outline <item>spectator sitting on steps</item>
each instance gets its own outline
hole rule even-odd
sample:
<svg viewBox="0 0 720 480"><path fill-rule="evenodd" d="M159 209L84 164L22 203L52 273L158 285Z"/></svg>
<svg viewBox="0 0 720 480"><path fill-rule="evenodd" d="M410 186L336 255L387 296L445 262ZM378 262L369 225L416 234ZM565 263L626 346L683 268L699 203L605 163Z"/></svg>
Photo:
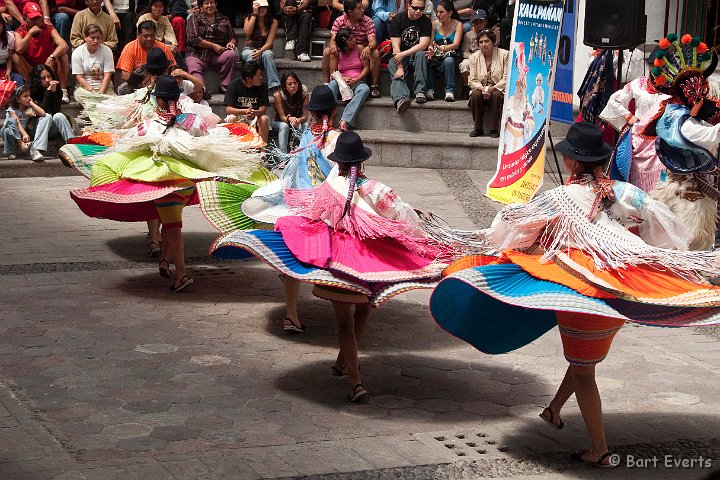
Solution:
<svg viewBox="0 0 720 480"><path fill-rule="evenodd" d="M78 48L85 40L85 29L88 25L93 24L100 28L103 36L103 43L113 51L117 49L118 43L118 39L114 23L111 17L101 9L101 0L85 0L87 8L77 13L74 17L70 34L70 42L73 48Z"/></svg>
<svg viewBox="0 0 720 480"><path fill-rule="evenodd" d="M278 22L268 13L268 4L267 0L255 0L253 3L253 12L245 19L244 30L246 36L245 43L241 52L241 59L246 62L252 60L259 63L264 70L267 77L268 88L271 90L280 86L280 81L272 50L278 27Z"/></svg>
<svg viewBox="0 0 720 480"><path fill-rule="evenodd" d="M282 11L282 18L285 26L286 36L285 51L293 52L294 58L304 62L309 62L311 59L309 54L310 42L310 37L313 19L312 12L313 0L280 0L280 7Z"/></svg>
<svg viewBox="0 0 720 480"><path fill-rule="evenodd" d="M258 63L254 61L249 61L244 63L240 69L241 77L233 80L228 87L225 97L226 113L239 119L243 116L247 123L257 120L256 128L263 141L268 142L269 128L269 121L266 110L269 105L268 90L267 84L263 82L262 72Z"/></svg>
<svg viewBox="0 0 720 480"><path fill-rule="evenodd" d="M70 120L61 110L61 99L62 95L57 77L50 67L46 65L39 65L33 68L30 81L31 95L33 101L43 109L49 121L35 123L31 118L26 128L28 132L33 138L33 147L35 151L41 153L47 150L49 138L61 137L64 143L75 136Z"/></svg>
<svg viewBox="0 0 720 480"><path fill-rule="evenodd" d="M352 30L344 27L337 31L336 40L339 60L338 69L348 87L352 88L353 94L345 108L338 129L345 131L355 126L357 115L370 94L370 90L366 82L370 70L368 60L361 57L362 46L357 45ZM333 79L329 84L336 98L342 98L337 80Z"/></svg>
<svg viewBox="0 0 720 480"><path fill-rule="evenodd" d="M424 0L411 0L407 11L401 13L395 16L390 25L390 36L393 56L387 65L391 76L391 95L396 109L399 114L405 113L410 104L410 92L404 77L406 69L412 66L414 70L414 87L416 103L421 104L426 102L425 92L427 87L428 66L425 52L430 44L432 29L431 20L424 15L425 5Z"/></svg>
<svg viewBox="0 0 720 480"><path fill-rule="evenodd" d="M371 97L380 98L379 86L380 58L377 47L375 27L372 19L364 14L366 8L360 0L345 0L344 4L346 13L338 17L332 25L329 45L323 51L323 76L326 83L330 80L330 73L337 70L338 56L338 51L336 43L336 36L339 28L349 28L353 33L357 45L362 46L361 59L369 62L372 80L371 87Z"/></svg>
<svg viewBox="0 0 720 480"><path fill-rule="evenodd" d="M218 69L220 78L220 91L225 92L232 79L234 69L238 59L236 50L237 40L233 27L228 17L217 12L216 0L197 0L201 12L192 14L188 19L187 28L188 41L186 62L189 73L195 76L206 84L204 77L204 71L208 68Z"/></svg>
<svg viewBox="0 0 720 480"><path fill-rule="evenodd" d="M36 130L47 128L47 124L51 121L43 109L32 100L29 85L24 85L17 88L11 97L7 110L4 123L0 131L4 141L4 152L10 161L15 159L18 153L29 152L31 160L39 162L44 160L43 155L34 148L31 141L31 137L26 130L29 120L33 117L38 117L38 126Z"/></svg>
<svg viewBox="0 0 720 480"><path fill-rule="evenodd" d="M468 83L470 72L470 59L471 55L480 49L478 38L479 33L485 29L487 25L487 15L484 10L476 10L471 18L472 27L464 36L462 46L462 55L463 59L459 65L459 70L463 79L463 86L462 99L469 99L469 90Z"/></svg>
<svg viewBox="0 0 720 480"><path fill-rule="evenodd" d="M175 64L174 57L172 53L168 47L155 39L155 24L151 21L144 21L139 24L137 38L126 45L121 53L116 66L116 69L121 71L122 79L127 83L131 73L139 67L145 64L153 63L155 66L147 65L148 70L157 67L163 70L155 74L164 73L166 68ZM127 85L122 85L117 89L120 94L125 93ZM165 59L163 60L161 55L157 55L157 50L153 49L160 49L164 55ZM149 53L154 50L152 63Z"/></svg>
<svg viewBox="0 0 720 480"><path fill-rule="evenodd" d="M43 22L43 15L37 3L29 2L24 5L23 12L26 21L15 30L15 52L13 56L13 64L16 71L26 79L30 78L32 68L38 65L46 64L57 71L62 93L62 102L66 104L69 100L67 89L67 83L70 71L69 66L68 45L53 26Z"/></svg>
<svg viewBox="0 0 720 480"><path fill-rule="evenodd" d="M77 96L79 90L83 89L89 92L105 94L113 94L112 78L115 71L112 51L103 42L103 33L99 26L92 24L85 26L85 42L74 50L72 54L72 73L75 77L77 86L75 93Z"/></svg>
<svg viewBox="0 0 720 480"><path fill-rule="evenodd" d="M474 129L470 132L471 137L483 136L483 115L486 108L490 107L491 123L490 137L498 138L500 121L502 114L508 67L509 52L495 46L496 37L492 30L483 30L478 35L480 50L471 55L470 60L469 86L471 91L469 103L474 122Z"/></svg>
<svg viewBox="0 0 720 480"><path fill-rule="evenodd" d="M281 79L281 88L277 89L274 94L275 119L271 123L272 130L277 131L278 141L278 147L281 152L287 153L289 149L291 129L295 131L298 139L307 126L308 112L306 108L309 96L306 87L302 84L297 75L293 72L284 73Z"/></svg>

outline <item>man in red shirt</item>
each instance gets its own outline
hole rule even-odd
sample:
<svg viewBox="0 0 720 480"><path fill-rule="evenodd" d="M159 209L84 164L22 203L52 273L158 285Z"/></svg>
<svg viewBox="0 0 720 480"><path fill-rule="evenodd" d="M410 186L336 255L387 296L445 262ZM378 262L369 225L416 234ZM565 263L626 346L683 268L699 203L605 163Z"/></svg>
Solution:
<svg viewBox="0 0 720 480"><path fill-rule="evenodd" d="M68 45L53 26L44 22L42 10L37 3L27 2L23 8L24 22L15 31L15 52L13 56L13 61L16 71L28 82L31 75L32 68L38 65L45 64L56 72L63 93L62 100L65 104L69 101L67 90L67 84L69 73Z"/></svg>

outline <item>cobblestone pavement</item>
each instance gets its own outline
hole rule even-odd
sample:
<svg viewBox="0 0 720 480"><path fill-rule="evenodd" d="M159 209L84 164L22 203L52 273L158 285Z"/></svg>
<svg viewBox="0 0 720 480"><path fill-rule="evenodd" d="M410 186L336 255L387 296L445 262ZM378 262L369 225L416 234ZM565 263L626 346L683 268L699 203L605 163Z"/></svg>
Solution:
<svg viewBox="0 0 720 480"><path fill-rule="evenodd" d="M597 368L609 440L627 467L608 472L569 463L567 453L586 446L586 433L574 400L562 414L567 427L557 432L536 417L550 399L566 368L558 335L553 331L521 350L502 356L486 356L439 330L427 311L428 292L416 291L395 298L374 313L362 345L362 376L370 395L366 404L349 404L344 398L348 385L329 376L337 348L331 307L303 290L299 311L308 328L304 335L285 336L280 321L284 314L282 288L275 272L259 262L219 262L207 257L207 247L216 235L196 207L186 209L184 234L195 284L183 294L170 294L154 263L144 257L144 225L88 219L76 208L67 191L86 185L82 177L1 179L0 240L0 480L292 478L334 479L387 478L701 478L720 466L720 381L720 342L700 329L670 330L629 325L618 334L609 358ZM369 174L396 187L402 198L463 228L487 224L497 206L480 195L489 174L374 167ZM690 468L665 467L666 455ZM637 459L648 462L658 457L658 464L637 468Z"/></svg>

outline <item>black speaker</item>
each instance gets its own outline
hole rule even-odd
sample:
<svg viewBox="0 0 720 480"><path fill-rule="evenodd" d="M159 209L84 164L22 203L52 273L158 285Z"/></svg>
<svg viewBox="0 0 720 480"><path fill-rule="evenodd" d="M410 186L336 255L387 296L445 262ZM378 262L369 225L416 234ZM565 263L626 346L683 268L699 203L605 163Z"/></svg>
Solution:
<svg viewBox="0 0 720 480"><path fill-rule="evenodd" d="M647 18L645 14L645 0L586 0L586 6L584 26L584 44L594 48L628 49L645 42Z"/></svg>

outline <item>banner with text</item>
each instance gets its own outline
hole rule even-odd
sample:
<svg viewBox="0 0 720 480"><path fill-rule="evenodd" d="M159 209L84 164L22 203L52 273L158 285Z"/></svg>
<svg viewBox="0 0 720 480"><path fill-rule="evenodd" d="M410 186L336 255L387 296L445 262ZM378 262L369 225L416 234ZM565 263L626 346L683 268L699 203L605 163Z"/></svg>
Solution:
<svg viewBox="0 0 720 480"><path fill-rule="evenodd" d="M569 124L574 123L573 112L573 70L576 36L577 21L576 8L578 0L566 0L560 39L557 52L557 61L554 74L554 86L552 98L551 120Z"/></svg>
<svg viewBox="0 0 720 480"><path fill-rule="evenodd" d="M546 130L552 101L553 81L552 73L559 39L565 1L518 0L512 33L509 71L502 116L497 172L487 186L486 195L491 199L505 203L527 203L542 185L545 159Z"/></svg>

